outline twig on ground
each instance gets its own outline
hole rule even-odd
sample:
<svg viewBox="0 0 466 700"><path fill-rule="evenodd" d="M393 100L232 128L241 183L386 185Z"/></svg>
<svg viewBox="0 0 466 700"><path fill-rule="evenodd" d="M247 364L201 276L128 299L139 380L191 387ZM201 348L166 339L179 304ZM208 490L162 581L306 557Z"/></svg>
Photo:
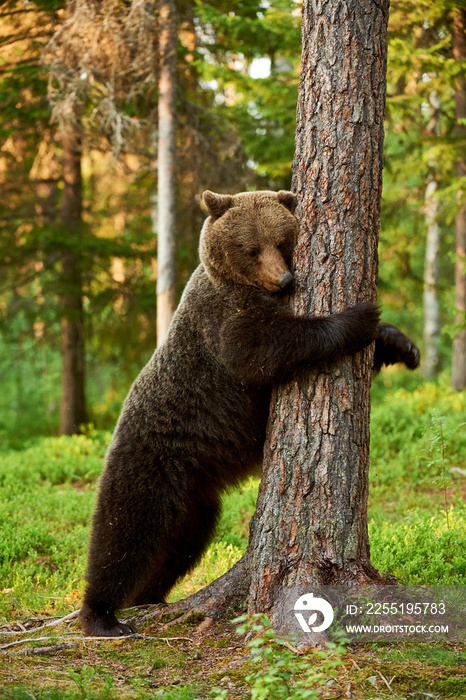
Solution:
<svg viewBox="0 0 466 700"><path fill-rule="evenodd" d="M31 642L50 640L50 637L37 637L39 638L24 639L13 642L0 646L0 650L3 650L11 647L14 646Z"/></svg>
<svg viewBox="0 0 466 700"><path fill-rule="evenodd" d="M106 636L98 637L79 637L76 641L97 641L101 640L112 641L116 641L136 639L156 641L162 641L170 644L171 641L178 641L182 640L186 641L193 642L193 639L186 637L158 637L148 636L137 633L135 634L117 637L104 637ZM4 650L13 646L24 644L32 642L47 641L53 639L49 636L45 637L42 637L23 639L0 646L0 650ZM55 635L54 638L57 636L64 636L63 634L61 635Z"/></svg>
<svg viewBox="0 0 466 700"><path fill-rule="evenodd" d="M391 693L393 692L393 690L390 685L386 679L378 669L377 672L380 676L384 682Z"/></svg>
<svg viewBox="0 0 466 700"><path fill-rule="evenodd" d="M302 655L304 653L303 651L296 648L291 644L285 640L276 640L277 643L283 646L284 646L294 653L298 655Z"/></svg>
<svg viewBox="0 0 466 700"><path fill-rule="evenodd" d="M52 646L38 647L17 652L14 654L21 655L44 655L53 654L63 650L70 649L74 649L79 648L79 645L75 643L65 643L63 644L57 644Z"/></svg>
<svg viewBox="0 0 466 700"><path fill-rule="evenodd" d="M29 634L33 632L39 631L48 627L55 626L59 624L68 620L74 621L78 617L79 610L76 610L63 617L57 618L44 618L50 620L49 622L33 629L26 630L21 623L15 623L22 627L22 631L0 631L0 635L16 635Z"/></svg>

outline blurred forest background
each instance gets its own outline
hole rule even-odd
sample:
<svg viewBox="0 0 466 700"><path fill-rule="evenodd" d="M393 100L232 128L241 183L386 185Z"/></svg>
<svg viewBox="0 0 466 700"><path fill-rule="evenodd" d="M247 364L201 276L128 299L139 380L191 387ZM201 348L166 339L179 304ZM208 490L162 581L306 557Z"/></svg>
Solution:
<svg viewBox="0 0 466 700"><path fill-rule="evenodd" d="M0 213L0 437L4 447L16 449L35 436L73 432L80 425L112 427L129 386L156 346L157 188L159 41L158 3L147 0L35 0L8 1L0 7L1 202ZM397 324L419 344L423 352L423 374L461 390L466 384L465 342L456 349L457 378L451 377L453 337L466 335L464 314L458 313L454 290L464 284L464 263L455 246L455 229L466 226L466 39L454 20L465 16L465 9L447 0L392 0L389 30L388 86L380 260L379 296L385 320ZM204 216L199 202L202 191L238 192L247 189L290 189L300 57L300 4L299 0L244 0L234 3L217 0L176 1L176 65L172 77L176 91L176 298L198 262L197 243ZM60 418L62 386L76 418L72 425Z"/></svg>

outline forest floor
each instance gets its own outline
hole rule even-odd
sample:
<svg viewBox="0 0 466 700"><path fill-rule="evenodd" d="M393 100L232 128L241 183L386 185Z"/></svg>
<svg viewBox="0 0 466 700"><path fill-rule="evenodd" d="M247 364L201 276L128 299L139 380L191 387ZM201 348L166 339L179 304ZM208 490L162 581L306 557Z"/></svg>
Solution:
<svg viewBox="0 0 466 700"><path fill-rule="evenodd" d="M162 697L168 700L194 700L198 698L249 698L254 680L267 670L265 666L254 661L244 638L238 635L232 622L198 618L176 625L176 620L147 626L142 635L131 638L99 640L84 637L75 622L65 621L48 633L41 620L28 620L1 627L1 632L9 632L7 641L3 636L0 669L0 697L17 700L41 700L56 698L91 700L133 697L139 699ZM348 645L341 657L342 665L338 667L334 678L323 679L314 689L318 697L331 699L342 698L456 698L466 698L466 651L464 646L442 643L432 645L407 643L382 644ZM319 650L305 649L297 653L311 665L320 664ZM288 697L282 694L262 697ZM5 649L5 644L17 643Z"/></svg>
<svg viewBox="0 0 466 700"><path fill-rule="evenodd" d="M97 483L110 433L90 429L85 435L29 438L10 429L15 442L0 449L0 700L114 700L118 698L184 700L209 699L298 700L321 698L466 699L466 648L448 642L347 644L345 651L287 648L272 645L270 655L254 656L260 631L240 635L233 621L214 621L195 615L181 620L163 618L139 624L139 636L107 640L84 637L71 613L79 607L85 584L86 549ZM382 572L391 574L404 584L466 586L466 427L466 392L452 392L446 382L422 383L412 375L385 373L373 387L369 513L369 529L372 563ZM224 497L222 516L215 538L198 566L172 590L170 601L183 599L227 571L241 556L247 546L249 521L254 510L259 479L252 479ZM315 671L312 683L302 680Z"/></svg>

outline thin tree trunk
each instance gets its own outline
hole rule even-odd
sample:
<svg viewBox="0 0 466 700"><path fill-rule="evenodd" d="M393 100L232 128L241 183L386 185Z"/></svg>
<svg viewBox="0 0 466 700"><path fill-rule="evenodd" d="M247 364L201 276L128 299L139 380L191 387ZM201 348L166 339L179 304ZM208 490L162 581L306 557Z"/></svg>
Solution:
<svg viewBox="0 0 466 700"><path fill-rule="evenodd" d="M347 305L376 298L377 257L382 179L382 158L386 84L386 33L389 3L351 0L344 4L336 1L305 0L303 7L303 51L298 106L293 187L299 198L298 216L301 231L295 255L296 293L292 302L295 313L326 314L339 311ZM336 366L275 390L270 413L262 479L250 543L251 577L249 611L272 612L280 588L289 585L381 581L380 574L371 566L367 525L370 400L372 348L339 362Z"/></svg>
<svg viewBox="0 0 466 700"><path fill-rule="evenodd" d="M62 392L60 410L60 434L73 434L79 432L80 426L87 421L85 398L85 375L84 370L85 356L83 299L80 255L76 250L79 240L82 209L81 146L79 137L71 128L63 137L63 171L64 185L62 205L62 218L68 240L74 242L62 256L63 285L61 334L62 342Z"/></svg>
<svg viewBox="0 0 466 700"><path fill-rule="evenodd" d="M456 300L456 323L461 324L463 328L453 341L452 373L452 388L459 390L466 389L466 330L465 326L466 318L466 205L463 205L456 215L455 223L456 229L456 271L455 278ZM466 61L466 9L458 8L453 12L453 55L456 61ZM460 120L466 120L466 77L461 73L457 79L455 94L456 105L455 110L456 134L458 138L464 141L466 137L466 122L460 123ZM466 177L466 159L460 156L457 162L456 171L458 177Z"/></svg>
<svg viewBox="0 0 466 700"><path fill-rule="evenodd" d="M425 196L426 248L424 274L424 338L425 344L424 359L422 365L424 375L428 378L434 378L438 372L439 366L440 316L437 290L438 284L438 261L440 249L441 235L440 227L438 223L439 203L437 195L438 183L435 177L435 162L429 162L430 175L427 180ZM435 90L429 94L429 100L431 111L431 116L427 129L433 138L439 137L439 126L440 100Z"/></svg>
<svg viewBox="0 0 466 700"><path fill-rule="evenodd" d="M159 52L160 60L158 110L158 151L157 234L158 238L157 251L157 345L161 344L165 338L169 324L175 309L176 247L175 243L176 227L176 114L176 63L177 41L175 16L176 12L175 0L160 0L159 5Z"/></svg>
<svg viewBox="0 0 466 700"><path fill-rule="evenodd" d="M440 228L437 220L439 208L438 199L436 195L439 183L432 177L426 186L425 201L425 216L427 229L426 234L426 246L424 276L424 332L425 348L423 364L423 373L426 377L431 379L435 377L439 368L439 348L440 332L439 305L437 295L438 273L438 258L440 246Z"/></svg>

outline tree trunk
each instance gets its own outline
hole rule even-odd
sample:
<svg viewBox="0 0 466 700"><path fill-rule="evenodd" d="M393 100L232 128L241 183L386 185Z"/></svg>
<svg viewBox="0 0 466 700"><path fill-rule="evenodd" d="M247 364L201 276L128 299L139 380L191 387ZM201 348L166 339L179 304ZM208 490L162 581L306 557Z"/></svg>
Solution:
<svg viewBox="0 0 466 700"><path fill-rule="evenodd" d="M435 162L429 162L430 174L427 181L425 196L426 245L424 276L424 338L425 344L424 359L422 365L424 376L430 379L435 377L439 369L439 351L440 329L439 305L437 292L438 280L438 261L440 249L441 234L438 222L439 204L437 195L438 183L435 177ZM439 136L440 101L436 92L432 91L429 96L429 100L431 111L431 117L427 128L433 139Z"/></svg>
<svg viewBox="0 0 466 700"><path fill-rule="evenodd" d="M456 271L455 278L456 300L456 323L461 325L462 329L454 339L453 344L452 373L452 387L457 390L462 390L466 388L466 253L466 205L463 205L457 213L455 222L456 230ZM466 61L466 9L457 8L453 15L453 55L456 61ZM466 120L466 77L461 73L457 79L455 94L456 105L455 110L456 136L463 141L466 137L466 122L460 123L460 120ZM466 177L466 160L464 155L459 155L456 168L457 177ZM464 154L464 147L461 152Z"/></svg>
<svg viewBox="0 0 466 700"><path fill-rule="evenodd" d="M423 375L431 379L435 377L439 368L439 346L440 334L439 305L437 295L438 271L438 258L440 246L440 228L437 220L439 208L438 199L436 195L439 183L432 177L426 186L425 201L425 216L427 229L426 234L426 246L424 276L424 332L425 348L423 364Z"/></svg>
<svg viewBox="0 0 466 700"><path fill-rule="evenodd" d="M159 86L158 109L158 159L157 163L158 177L157 208L157 342L159 346L164 341L175 307L176 247L175 243L176 227L176 208L177 204L176 189L176 61L177 54L176 13L175 0L160 0L159 5Z"/></svg>
<svg viewBox="0 0 466 700"><path fill-rule="evenodd" d="M71 129L63 135L63 171L64 185L62 205L62 218L69 244L62 258L62 282L63 292L61 301L62 307L61 335L62 341L62 392L60 410L60 434L73 434L79 432L80 425L87 422L85 399L85 379L84 368L85 358L83 297L80 254L77 250L79 241L82 207L81 148L79 136Z"/></svg>
<svg viewBox="0 0 466 700"><path fill-rule="evenodd" d="M294 255L296 292L292 302L295 313L321 315L342 310L347 305L376 298L378 237L379 233L386 82L386 35L389 1L350 0L346 3L305 0L303 7L303 48L297 119L296 150L293 168L293 188L299 199L300 238ZM249 611L272 612L280 588L289 585L381 581L380 574L371 566L367 525L370 400L373 349L340 361L338 365L276 389L272 398L259 499L251 531L250 554L251 581Z"/></svg>

